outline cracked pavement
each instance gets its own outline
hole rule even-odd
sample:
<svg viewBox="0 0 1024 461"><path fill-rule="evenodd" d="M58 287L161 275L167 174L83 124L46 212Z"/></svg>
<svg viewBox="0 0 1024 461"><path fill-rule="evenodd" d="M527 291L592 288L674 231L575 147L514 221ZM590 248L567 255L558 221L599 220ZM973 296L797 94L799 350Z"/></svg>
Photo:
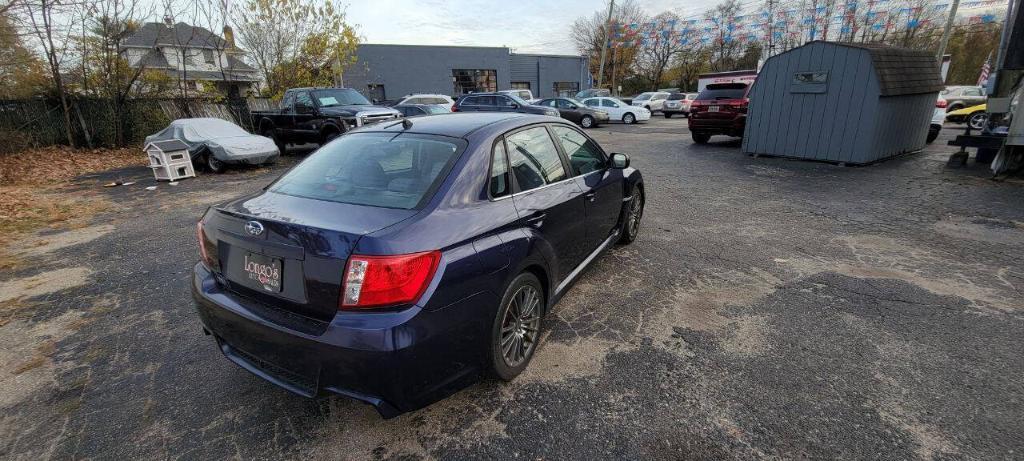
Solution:
<svg viewBox="0 0 1024 461"><path fill-rule="evenodd" d="M955 170L944 167L956 126L947 125L939 139L924 152L861 168L742 155L736 142L717 137L705 147L692 144L684 120L658 117L638 126L609 125L589 131L608 151L627 152L646 178L648 199L639 240L601 256L546 318L543 341L527 371L510 384L486 380L422 410L384 421L368 406L340 397L311 400L291 395L229 363L202 333L189 296L188 277L197 255L193 224L207 206L265 185L301 156L287 157L279 167L203 176L149 193L142 188L153 183L145 169L131 169L80 178L74 187L91 190L112 177L141 179L136 186L102 190L117 206L84 229L43 236L30 253L33 265L0 275L0 286L32 295L15 301L31 305L30 313L0 327L3 356L0 383L0 457L7 459L70 458L261 459L594 458L1019 458L1024 451L1024 260L1024 180L992 181L981 164ZM46 346L44 364L15 374L14 368Z"/></svg>

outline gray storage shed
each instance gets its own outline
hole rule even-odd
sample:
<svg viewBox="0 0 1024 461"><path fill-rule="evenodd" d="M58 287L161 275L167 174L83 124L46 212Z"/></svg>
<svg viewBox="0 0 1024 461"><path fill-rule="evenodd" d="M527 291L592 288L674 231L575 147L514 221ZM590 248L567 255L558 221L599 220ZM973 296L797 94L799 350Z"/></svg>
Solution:
<svg viewBox="0 0 1024 461"><path fill-rule="evenodd" d="M879 45L815 41L768 58L749 93L750 102L742 146L745 153L857 164L866 164L923 148L939 91L944 87L934 53Z"/></svg>

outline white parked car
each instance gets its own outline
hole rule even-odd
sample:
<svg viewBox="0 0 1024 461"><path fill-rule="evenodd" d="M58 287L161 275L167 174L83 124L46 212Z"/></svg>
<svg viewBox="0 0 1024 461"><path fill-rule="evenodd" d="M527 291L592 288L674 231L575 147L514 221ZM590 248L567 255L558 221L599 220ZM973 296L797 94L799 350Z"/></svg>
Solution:
<svg viewBox="0 0 1024 461"><path fill-rule="evenodd" d="M454 104L454 100L450 97L446 95L436 94L412 94L406 96L395 104L395 106L402 105L441 105L446 106L450 109Z"/></svg>
<svg viewBox="0 0 1024 461"><path fill-rule="evenodd" d="M926 140L927 144L933 142L938 136L941 130L943 122L945 121L948 103L949 102L940 95L937 99L933 114L933 118L931 120L928 134Z"/></svg>
<svg viewBox="0 0 1024 461"><path fill-rule="evenodd" d="M651 112L643 107L631 106L616 98L610 97L592 97L582 101L586 106L608 112L610 120L621 120L623 123L630 124L640 121L645 121L649 120L651 116Z"/></svg>
<svg viewBox="0 0 1024 461"><path fill-rule="evenodd" d="M632 99L632 105L645 108L652 112L663 110L664 103L669 97L670 93L666 92L645 92Z"/></svg>
<svg viewBox="0 0 1024 461"><path fill-rule="evenodd" d="M698 93L680 93L672 93L664 103L662 110L663 115L667 118L670 118L674 115L679 114L688 115L689 113L692 102L696 99Z"/></svg>
<svg viewBox="0 0 1024 461"><path fill-rule="evenodd" d="M527 89L514 89L510 90L501 90L497 93L509 94L517 96L521 99L528 102L532 102L535 98L531 90Z"/></svg>

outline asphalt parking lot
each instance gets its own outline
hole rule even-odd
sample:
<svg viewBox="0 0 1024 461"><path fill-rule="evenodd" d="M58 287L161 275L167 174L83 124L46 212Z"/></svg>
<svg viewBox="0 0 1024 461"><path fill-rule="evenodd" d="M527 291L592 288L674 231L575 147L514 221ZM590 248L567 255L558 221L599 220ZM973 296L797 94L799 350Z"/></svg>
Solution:
<svg viewBox="0 0 1024 461"><path fill-rule="evenodd" d="M188 276L197 256L193 224L207 206L268 184L294 157L275 168L206 175L148 193L139 185L101 190L117 206L89 227L42 237L43 243L25 246L35 264L0 276L0 293L31 293L32 315L1 326L0 458L316 458L447 458L656 459L781 457L842 458L1020 458L1024 450L1024 181L991 181L982 165L946 169L952 126L924 152L867 167L851 167L742 155L738 142L715 138L709 145L693 145L684 119L656 117L644 125L609 125L589 132L609 151L628 153L646 178L648 200L639 241L607 252L582 278L546 319L546 337L527 371L511 384L487 380L422 410L384 421L369 407L344 398L309 400L282 391L228 362L201 331L189 295ZM54 349L45 364L17 374L10 370L45 341ZM79 179L77 187L91 190L110 177L147 178L148 170L134 169Z"/></svg>

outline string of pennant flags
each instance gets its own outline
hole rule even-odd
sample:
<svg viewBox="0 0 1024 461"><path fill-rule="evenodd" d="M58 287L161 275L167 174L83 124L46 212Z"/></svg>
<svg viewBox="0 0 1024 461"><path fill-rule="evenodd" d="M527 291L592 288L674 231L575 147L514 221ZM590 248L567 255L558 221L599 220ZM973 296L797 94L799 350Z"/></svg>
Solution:
<svg viewBox="0 0 1024 461"><path fill-rule="evenodd" d="M827 7L793 8L780 7L774 11L762 9L728 18L720 18L713 15L642 23L611 23L608 45L612 47L642 47L654 42L672 40L682 45L705 45L716 41L746 43L772 39L781 40L787 38L826 39L830 30L845 36L865 30L872 33L899 32L923 27L933 22L932 18L949 9L949 3L914 6L896 5L896 0L853 0ZM1006 0L980 0L960 3L959 10L1006 6ZM968 24L984 24L997 22L1001 19L989 11L965 17Z"/></svg>

